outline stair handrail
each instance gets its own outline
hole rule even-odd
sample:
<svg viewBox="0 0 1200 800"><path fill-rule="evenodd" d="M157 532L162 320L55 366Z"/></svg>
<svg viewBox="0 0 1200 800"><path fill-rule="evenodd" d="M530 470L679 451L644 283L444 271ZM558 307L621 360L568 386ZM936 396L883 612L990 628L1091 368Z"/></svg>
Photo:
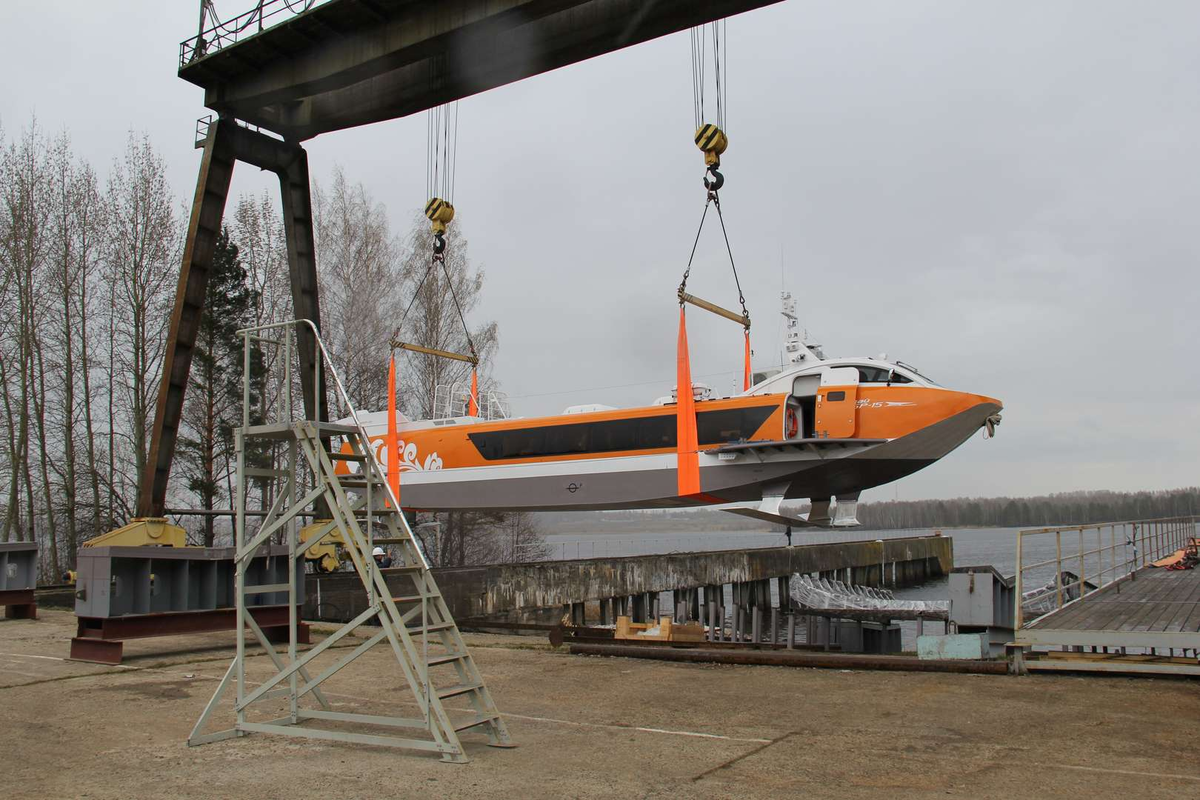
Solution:
<svg viewBox="0 0 1200 800"><path fill-rule="evenodd" d="M386 471L375 450L369 446L370 439L343 384L317 328L313 321L306 318L302 318L249 327L238 330L237 334L243 336L248 348L250 335L269 330L305 325L311 330L324 363L333 379L340 397L349 412L349 416L358 432L372 461L381 474L386 475ZM388 481L384 480L383 484L389 501L396 510L401 524L414 542L414 548L427 571L431 567L421 547L404 514L401 506ZM314 390L317 406L318 418L321 399L317 393L319 381L315 381ZM248 380L248 370L245 370L243 380ZM316 370L321 371L322 365L319 360Z"/></svg>

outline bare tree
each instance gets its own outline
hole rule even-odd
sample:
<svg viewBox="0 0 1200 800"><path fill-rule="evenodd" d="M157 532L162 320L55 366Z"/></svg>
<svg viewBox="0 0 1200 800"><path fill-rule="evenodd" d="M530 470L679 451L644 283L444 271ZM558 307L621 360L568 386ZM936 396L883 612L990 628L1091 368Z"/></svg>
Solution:
<svg viewBox="0 0 1200 800"><path fill-rule="evenodd" d="M73 194L73 201L76 218L74 254L78 278L77 315L79 330L77 338L79 350L78 366L82 388L82 413L84 423L86 470L90 492L91 519L90 534L96 536L112 525L112 518L106 520L108 526L101 526L100 474L97 453L90 341L98 335L90 324L94 305L92 286L99 276L99 258L104 227L104 208L95 173L89 165L81 164L77 169Z"/></svg>
<svg viewBox="0 0 1200 800"><path fill-rule="evenodd" d="M115 161L105 197L108 235L105 251L106 278L112 289L109 324L112 335L112 368L120 373L110 375L122 419L126 459L116 461L122 489L117 496L133 493L148 456L148 439L165 345L165 333L177 280L178 227L174 211L174 200L166 181L164 162L146 137L130 135L123 160Z"/></svg>
<svg viewBox="0 0 1200 800"><path fill-rule="evenodd" d="M40 270L49 245L47 225L50 214L50 195L44 168L48 147L34 120L19 141L9 144L0 158L0 189L2 193L5 233L0 251L3 267L5 290L6 316L12 315L5 331L4 401L9 416L17 415L16 430L10 441L8 505L1 537L6 542L15 531L16 538L35 538L34 484L31 476L29 451L30 417L34 410L34 394L37 382L34 356L44 288L40 280ZM19 486L23 481L25 490L25 510L30 530L22 531ZM17 372L15 387L9 386L13 371ZM50 547L57 548L52 538Z"/></svg>
<svg viewBox="0 0 1200 800"><path fill-rule="evenodd" d="M361 184L351 185L340 168L335 168L328 189L316 186L313 193L317 255L322 302L322 334L352 399L359 407L381 407L386 397L386 367L390 337L401 309L402 290L409 276L405 270L407 262L400 260L383 206L373 199Z"/></svg>

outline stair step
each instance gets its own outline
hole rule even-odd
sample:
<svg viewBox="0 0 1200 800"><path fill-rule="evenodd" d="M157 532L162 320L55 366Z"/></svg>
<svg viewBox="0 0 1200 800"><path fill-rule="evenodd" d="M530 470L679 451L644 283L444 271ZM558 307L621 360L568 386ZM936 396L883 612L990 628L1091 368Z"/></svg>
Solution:
<svg viewBox="0 0 1200 800"><path fill-rule="evenodd" d="M433 657L426 662L426 666L435 666L464 659L469 655L466 653L452 653Z"/></svg>
<svg viewBox="0 0 1200 800"><path fill-rule="evenodd" d="M344 488L365 488L369 486L377 488L383 488L385 484L382 480L355 478L338 478L337 483Z"/></svg>
<svg viewBox="0 0 1200 800"><path fill-rule="evenodd" d="M445 699L464 694L483 688L483 684L479 683L474 683L470 684L457 684L438 690L437 695L439 699Z"/></svg>
<svg viewBox="0 0 1200 800"><path fill-rule="evenodd" d="M456 724L454 728L455 732L459 732L498 720L501 716L497 713L493 713L461 724Z"/></svg>
<svg viewBox="0 0 1200 800"><path fill-rule="evenodd" d="M454 627L454 621L449 622L435 623L427 625L424 629L429 632L433 632L450 629ZM406 626L406 629L411 633L420 633L422 630L421 626Z"/></svg>
<svg viewBox="0 0 1200 800"><path fill-rule="evenodd" d="M365 462L368 458L364 455L351 453L333 452L329 454L330 459L337 461L358 462Z"/></svg>
<svg viewBox="0 0 1200 800"><path fill-rule="evenodd" d="M356 426L329 422L308 422L320 432L324 433L346 435L356 435L360 433L360 429Z"/></svg>
<svg viewBox="0 0 1200 800"><path fill-rule="evenodd" d="M421 594L419 595L392 597L393 602L398 603L416 602L425 599L432 599L438 596L437 595L431 594Z"/></svg>

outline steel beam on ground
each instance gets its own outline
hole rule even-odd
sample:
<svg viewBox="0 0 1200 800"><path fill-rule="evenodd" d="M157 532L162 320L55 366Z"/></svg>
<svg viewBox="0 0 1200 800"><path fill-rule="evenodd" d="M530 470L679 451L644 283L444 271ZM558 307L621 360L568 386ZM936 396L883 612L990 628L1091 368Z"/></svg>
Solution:
<svg viewBox="0 0 1200 800"><path fill-rule="evenodd" d="M22 590L10 590L0 591L0 606L5 606L5 619L37 619L37 606L34 589L24 589Z"/></svg>

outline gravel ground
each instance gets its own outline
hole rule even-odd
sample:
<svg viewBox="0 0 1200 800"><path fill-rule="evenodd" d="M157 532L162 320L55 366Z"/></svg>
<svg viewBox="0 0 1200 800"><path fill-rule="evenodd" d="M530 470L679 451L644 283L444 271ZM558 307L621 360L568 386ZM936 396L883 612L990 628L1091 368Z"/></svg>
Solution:
<svg viewBox="0 0 1200 800"><path fill-rule="evenodd" d="M572 657L530 637L467 635L467 640L519 747L488 749L481 736L464 736L471 764L451 766L429 756L384 748L328 743L259 734L195 748L186 747L185 738L227 666L232 650L232 633L127 642L125 667L115 668L64 661L75 620L69 612L45 611L38 622L0 620L0 756L4 761L2 796L10 798L250 797L261 798L510 797L759 797L854 798L1005 797L1169 798L1200 797L1200 767L1195 756L1200 730L1200 683L1185 680L1050 676L1012 677L677 664L627 659ZM398 668L385 648L377 648L325 685L334 708L380 714L411 712ZM257 657L249 678L268 675L266 657ZM222 728L233 715L228 704L218 711Z"/></svg>

